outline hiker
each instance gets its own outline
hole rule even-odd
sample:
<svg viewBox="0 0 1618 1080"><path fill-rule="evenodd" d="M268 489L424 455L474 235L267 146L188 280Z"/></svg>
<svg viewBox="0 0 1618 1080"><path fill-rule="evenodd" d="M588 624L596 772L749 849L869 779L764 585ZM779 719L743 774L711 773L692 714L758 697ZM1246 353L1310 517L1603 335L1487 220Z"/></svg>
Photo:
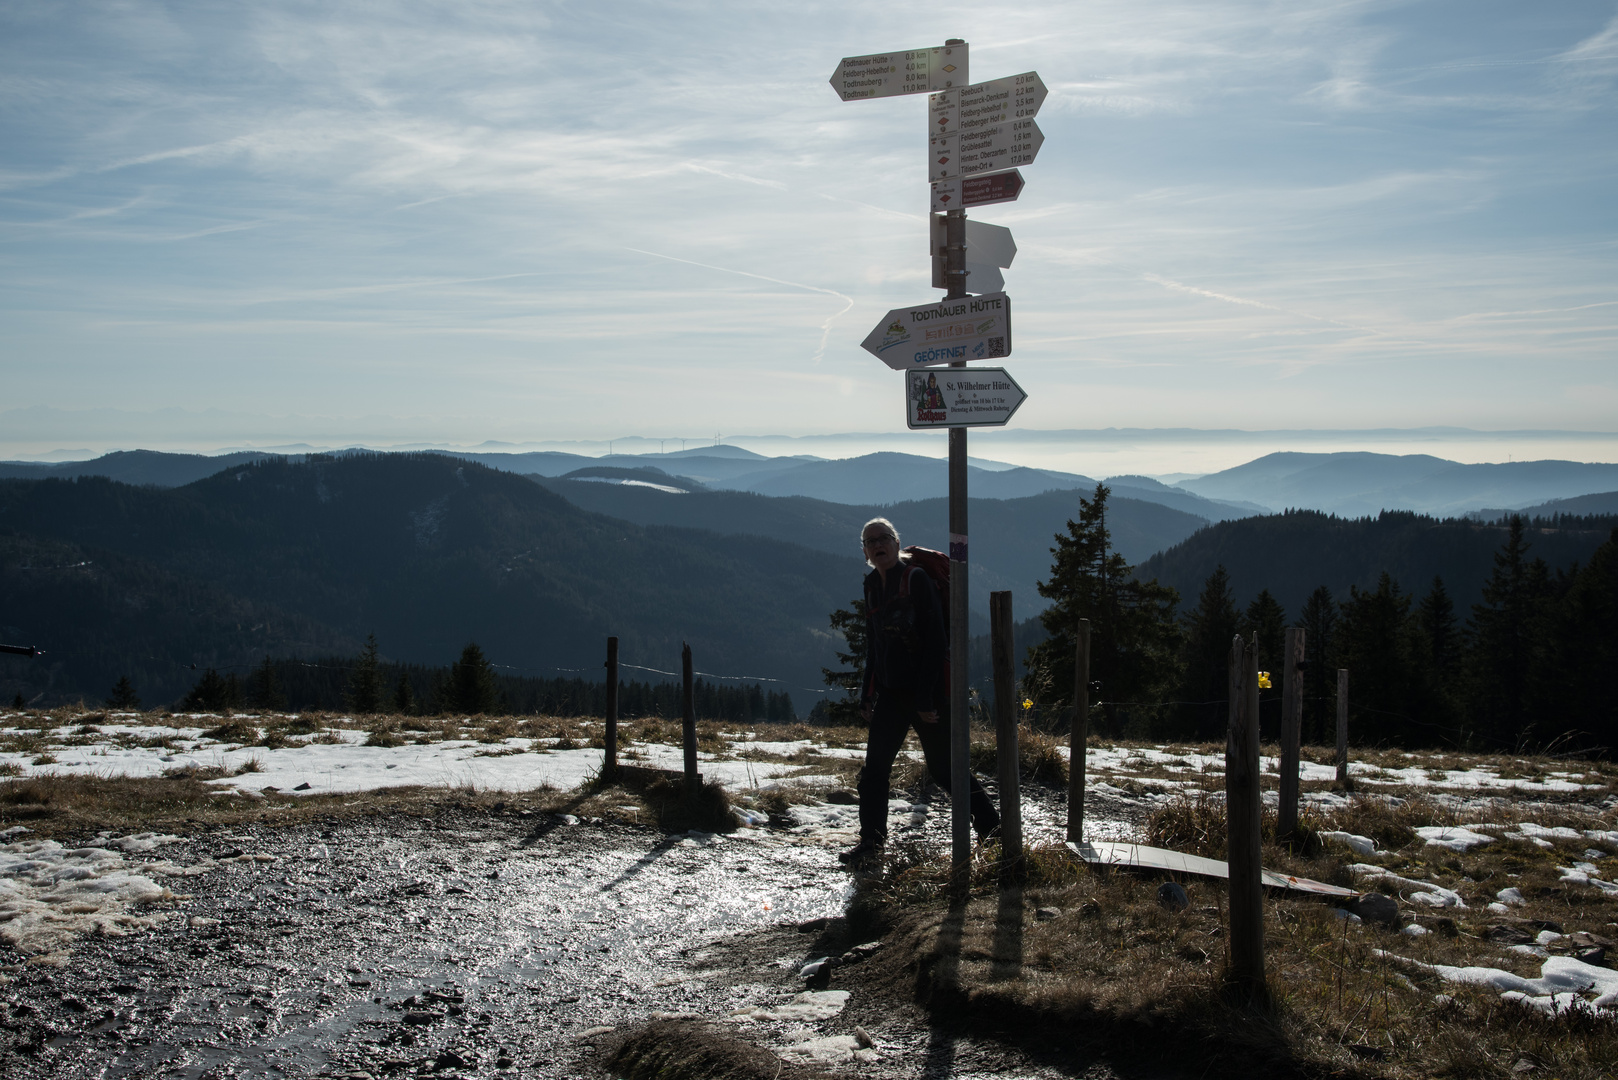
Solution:
<svg viewBox="0 0 1618 1080"><path fill-rule="evenodd" d="M862 548L872 571L865 579L866 631L865 676L861 699L862 713L869 725L865 763L859 780L860 840L856 846L839 856L846 864L861 864L878 854L886 841L889 785L894 760L913 725L922 747L928 772L941 788L950 791L949 713L946 678L947 642L939 596L929 575L902 550L897 529L889 519L877 517L861 529ZM975 776L971 778L971 817L980 841L998 831L999 816Z"/></svg>

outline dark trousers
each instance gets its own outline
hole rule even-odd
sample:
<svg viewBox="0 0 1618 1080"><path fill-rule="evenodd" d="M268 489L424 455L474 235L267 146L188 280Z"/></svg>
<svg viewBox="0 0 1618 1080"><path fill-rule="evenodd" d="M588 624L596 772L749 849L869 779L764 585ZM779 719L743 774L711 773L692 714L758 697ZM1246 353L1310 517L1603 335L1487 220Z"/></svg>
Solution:
<svg viewBox="0 0 1618 1080"><path fill-rule="evenodd" d="M951 789L950 772L949 713L947 703L939 708L939 721L928 723L918 719L912 696L885 691L879 692L871 720L865 762L858 785L861 838L883 843L887 835L888 795L893 764L910 728L914 727L922 747L927 769L933 780L948 793ZM976 776L970 775L971 816L974 828L980 837L999 825L999 815Z"/></svg>

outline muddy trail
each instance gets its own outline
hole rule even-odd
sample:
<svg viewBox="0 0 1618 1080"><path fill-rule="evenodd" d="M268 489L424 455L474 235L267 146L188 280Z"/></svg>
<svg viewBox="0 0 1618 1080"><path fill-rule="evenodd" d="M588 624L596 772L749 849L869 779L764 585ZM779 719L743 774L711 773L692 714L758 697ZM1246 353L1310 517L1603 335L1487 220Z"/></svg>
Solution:
<svg viewBox="0 0 1618 1080"><path fill-rule="evenodd" d="M798 975L852 895L851 877L835 858L848 834L742 828L733 834L668 836L644 826L461 806L431 817L391 816L287 827L237 826L200 832L164 845L163 859L203 871L166 881L178 898L168 916L126 935L81 936L60 967L9 956L0 1073L40 1078L303 1076L569 1077L605 1075L600 1048L636 1026L658 1020L733 1020L738 1037L774 1049L806 1043L805 1061L870 1077L1063 1076L1005 1047L933 1030L899 990L879 1000L860 990L843 1010L781 1008L805 988ZM814 1041L857 1025L872 1044L855 1059L814 1058ZM947 849L947 801L911 837Z"/></svg>

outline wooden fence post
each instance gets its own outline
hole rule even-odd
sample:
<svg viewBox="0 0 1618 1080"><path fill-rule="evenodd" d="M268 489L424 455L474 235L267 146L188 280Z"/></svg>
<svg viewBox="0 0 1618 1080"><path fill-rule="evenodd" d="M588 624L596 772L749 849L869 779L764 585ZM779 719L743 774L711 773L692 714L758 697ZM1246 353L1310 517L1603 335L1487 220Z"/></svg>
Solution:
<svg viewBox="0 0 1618 1080"><path fill-rule="evenodd" d="M688 643L682 643L682 671L683 681L682 704L682 718L684 757L684 782L687 795L694 794L699 785L697 751L697 741L693 694L693 667L691 649Z"/></svg>
<svg viewBox="0 0 1618 1080"><path fill-rule="evenodd" d="M1261 849L1261 797L1259 764L1257 650L1256 635L1252 645L1235 636L1230 651L1228 685L1230 709L1227 741L1226 792L1229 886L1229 933L1227 977L1257 998L1265 994Z"/></svg>
<svg viewBox="0 0 1618 1080"><path fill-rule="evenodd" d="M1287 627L1285 631L1285 640L1282 659L1282 717L1280 731L1278 841L1290 844L1295 840L1299 814L1301 747L1301 717L1303 694L1303 660L1305 648L1305 630L1300 627Z"/></svg>
<svg viewBox="0 0 1618 1080"><path fill-rule="evenodd" d="M1345 792L1352 789L1348 773L1348 687L1349 673L1348 669L1337 669L1337 692L1336 765L1337 771L1336 782Z"/></svg>
<svg viewBox="0 0 1618 1080"><path fill-rule="evenodd" d="M1022 832L1019 779L1020 759L1014 661L1012 593L1007 590L990 593L991 649L995 692L997 771L1001 808L1001 866L1003 871L1011 872L1020 865L1022 856Z"/></svg>
<svg viewBox="0 0 1618 1080"><path fill-rule="evenodd" d="M1070 734L1070 768L1068 802L1067 841L1082 844L1083 836L1088 716L1088 699L1091 640L1091 626L1088 619L1080 619L1078 623L1075 662L1074 713Z"/></svg>
<svg viewBox="0 0 1618 1080"><path fill-rule="evenodd" d="M609 782L616 779L618 770L617 750L618 746L618 637L612 636L607 638L605 724L603 778Z"/></svg>

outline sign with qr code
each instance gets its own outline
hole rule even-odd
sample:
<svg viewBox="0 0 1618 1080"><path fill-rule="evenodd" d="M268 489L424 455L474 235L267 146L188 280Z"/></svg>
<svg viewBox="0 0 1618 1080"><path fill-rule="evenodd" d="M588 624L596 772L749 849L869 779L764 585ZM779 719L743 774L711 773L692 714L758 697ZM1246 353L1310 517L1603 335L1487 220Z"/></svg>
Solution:
<svg viewBox="0 0 1618 1080"><path fill-rule="evenodd" d="M889 311L861 345L893 369L904 371L965 361L1002 358L1011 354L1011 302L1004 292L994 292Z"/></svg>
<svg viewBox="0 0 1618 1080"><path fill-rule="evenodd" d="M829 80L844 101L940 91L965 86L968 81L968 45L964 44L843 58Z"/></svg>
<svg viewBox="0 0 1618 1080"><path fill-rule="evenodd" d="M907 427L912 429L941 427L996 426L1005 425L1028 396L1002 367L909 371L905 377Z"/></svg>

